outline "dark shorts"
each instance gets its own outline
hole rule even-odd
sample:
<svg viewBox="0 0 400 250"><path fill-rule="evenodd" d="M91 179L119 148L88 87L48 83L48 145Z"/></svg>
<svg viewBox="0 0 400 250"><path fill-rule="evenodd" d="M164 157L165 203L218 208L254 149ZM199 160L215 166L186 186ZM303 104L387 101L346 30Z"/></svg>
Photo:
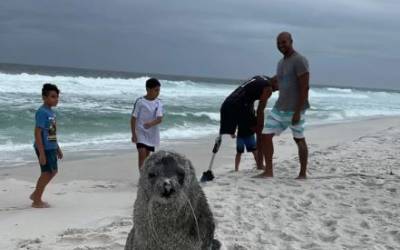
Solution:
<svg viewBox="0 0 400 250"><path fill-rule="evenodd" d="M222 105L220 111L220 134L235 134L237 127L241 125L244 127L251 127L256 125L256 120L255 113L253 107L246 108L235 104L230 103L225 101Z"/></svg>
<svg viewBox="0 0 400 250"><path fill-rule="evenodd" d="M244 152L245 147L247 152L252 152L256 150L256 142L255 135L249 135L251 136L241 137L237 137L236 143L236 147L237 153L244 153Z"/></svg>
<svg viewBox="0 0 400 250"><path fill-rule="evenodd" d="M53 150L45 150L46 162L46 164L44 165L40 165L41 170L42 174L44 172L51 172L49 173L57 172L58 170L58 165L57 160L58 162L57 155L57 150L55 149ZM39 153L37 149L35 147L35 151L38 158L39 160Z"/></svg>
<svg viewBox="0 0 400 250"><path fill-rule="evenodd" d="M136 145L137 149L144 148L149 151L153 152L155 151L155 147L146 145L146 144L141 143L137 143Z"/></svg>

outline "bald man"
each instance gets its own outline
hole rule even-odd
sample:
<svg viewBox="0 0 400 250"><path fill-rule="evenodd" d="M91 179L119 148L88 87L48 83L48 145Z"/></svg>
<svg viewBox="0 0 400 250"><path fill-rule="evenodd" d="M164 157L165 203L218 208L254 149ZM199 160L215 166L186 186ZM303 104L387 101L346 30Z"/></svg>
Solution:
<svg viewBox="0 0 400 250"><path fill-rule="evenodd" d="M273 141L273 137L280 134L289 127L292 132L294 140L298 147L299 158L300 162L300 172L297 178L302 179L306 179L306 173L308 157L308 150L304 134L305 111L309 108L308 96L309 86L309 66L306 58L294 50L293 45L293 40L291 34L287 32L281 32L277 38L277 48L283 54L283 58L278 63L276 76L272 78L278 82L279 90L279 97L272 110L267 117L266 124L262 132L262 143L263 153L265 160L266 167L264 171L260 176L263 177L273 177L273 166L272 161L274 150Z"/></svg>

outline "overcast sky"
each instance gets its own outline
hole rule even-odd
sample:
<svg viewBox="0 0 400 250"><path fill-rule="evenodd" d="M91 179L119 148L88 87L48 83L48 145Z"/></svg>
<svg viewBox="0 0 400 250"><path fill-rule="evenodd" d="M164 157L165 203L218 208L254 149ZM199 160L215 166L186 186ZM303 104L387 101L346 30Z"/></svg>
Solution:
<svg viewBox="0 0 400 250"><path fill-rule="evenodd" d="M235 78L246 78L255 74L274 75L277 61L282 57L276 49L276 35L283 30L293 34L295 49L308 58L311 69L311 84L321 84L400 89L400 52L397 48L400 44L400 0L299 0L295 1L281 0L203 0L199 1L165 0L0 0L0 62L5 62L104 69L186 75Z"/></svg>

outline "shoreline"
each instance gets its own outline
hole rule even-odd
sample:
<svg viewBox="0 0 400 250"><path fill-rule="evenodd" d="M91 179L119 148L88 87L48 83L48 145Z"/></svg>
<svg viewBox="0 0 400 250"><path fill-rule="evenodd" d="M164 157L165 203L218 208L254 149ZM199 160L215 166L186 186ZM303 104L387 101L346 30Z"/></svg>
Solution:
<svg viewBox="0 0 400 250"><path fill-rule="evenodd" d="M122 147L117 150L94 149L90 150L70 151L66 151L67 155L67 159L63 158L62 162L85 160L101 158L106 157L112 157L118 155L126 155L131 153L136 154L138 153L134 144L129 144L129 138L128 138L125 146ZM315 129L334 126L344 124L342 125L348 124L368 122L372 122L377 120L381 120L392 119L400 118L400 116L396 115L389 116L384 115L380 116L362 117L346 120L338 121L334 121L326 123L306 125L306 140L307 138L307 131ZM216 131L215 136L209 135L202 136L198 138L194 139L189 138L173 139L169 139L161 140L160 147L155 149L162 149L167 147L171 144L174 149L176 144L194 143L198 143L202 144L207 143L211 144L210 149L210 153L212 148L214 140L218 133ZM37 166L36 160L37 160L32 147L32 161L11 166L12 167L4 166L0 166L0 178L2 170L34 167ZM112 143L104 145L111 146L115 146L115 144ZM289 133L287 132L291 130L286 130L284 134ZM68 155L73 156L68 159ZM211 158L211 152L210 155Z"/></svg>
<svg viewBox="0 0 400 250"><path fill-rule="evenodd" d="M77 156L81 152L73 152L74 157L69 158L64 152L64 159L58 162L60 171L55 180L59 179L63 180L84 179L89 176L90 168L100 163L104 172L109 172L105 166L113 166L116 162L121 163L114 168L118 171L108 176L95 175L97 179L105 180L109 178L113 180L123 179L128 180L122 172L133 174L134 181L138 178L137 167L137 150L133 143L131 149L113 150L84 151L85 155L81 157ZM363 135L365 131L371 130L375 132L379 130L380 123L388 123L400 121L400 116L395 116L391 117L374 117L352 121L336 123L313 125L307 126L305 133L306 139L309 146L309 152L312 153L313 149L312 145L314 140L318 141L319 146L337 145L337 143L347 141ZM209 161L212 155L211 151L214 144L215 136L206 136L196 139L167 140L161 142L161 146L156 150L172 150L185 155L193 162L198 176L207 169ZM39 174L39 168L35 157L34 162L15 167L0 167L0 180L6 178L14 176L21 177L25 180L33 181ZM274 137L275 152L274 158L279 159L291 156L296 155L296 148L291 138L291 133L288 128L282 135ZM223 157L220 161L229 159L233 164L235 152L235 139L231 139L229 135L223 135L223 143L217 156L214 165L218 164L219 158ZM336 136L332 137L320 131L329 130L329 134L336 129L342 132L342 136ZM83 174L76 175L69 173L72 171ZM355 127L359 129L349 129L349 127ZM279 145L285 145L282 149ZM289 154L283 157L284 153ZM86 164L89 168L84 167ZM92 153L92 157L88 155ZM67 169L71 171L63 171Z"/></svg>

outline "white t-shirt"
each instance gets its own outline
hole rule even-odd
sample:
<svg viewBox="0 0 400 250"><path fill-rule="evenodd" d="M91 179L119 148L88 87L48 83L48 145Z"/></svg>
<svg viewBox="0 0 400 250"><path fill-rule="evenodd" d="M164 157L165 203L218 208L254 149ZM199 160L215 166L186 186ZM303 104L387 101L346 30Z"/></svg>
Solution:
<svg viewBox="0 0 400 250"><path fill-rule="evenodd" d="M153 100L148 100L143 97L139 97L135 102L132 113L132 116L136 118L136 125L135 129L137 138L137 142L150 146L154 147L160 145L160 134L158 125L153 126L148 129L144 128L144 124L152 121L158 118L163 116L163 107L161 101L157 98Z"/></svg>

